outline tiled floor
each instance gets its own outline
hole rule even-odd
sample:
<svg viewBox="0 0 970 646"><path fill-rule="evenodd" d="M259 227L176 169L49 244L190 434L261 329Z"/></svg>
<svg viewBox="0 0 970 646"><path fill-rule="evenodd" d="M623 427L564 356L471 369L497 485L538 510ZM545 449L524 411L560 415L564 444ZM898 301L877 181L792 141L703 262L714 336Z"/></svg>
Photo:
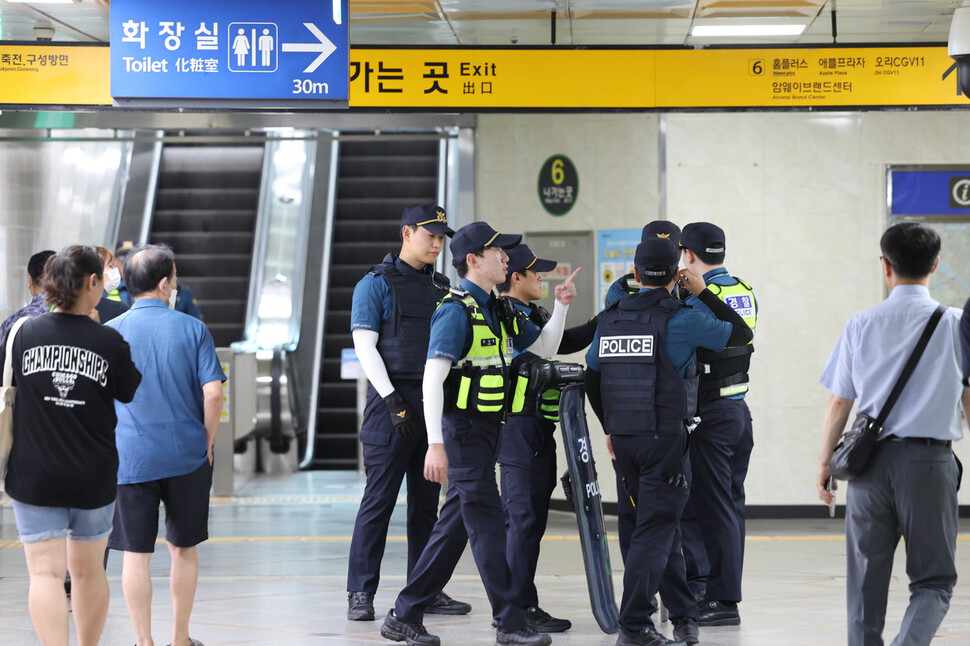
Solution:
<svg viewBox="0 0 970 646"><path fill-rule="evenodd" d="M212 502L209 541L200 548L201 574L192 623L192 635L209 646L243 644L389 644L379 636L379 622L347 622L345 582L349 540L363 482L355 473L313 473L285 476L260 476L237 482L236 498ZM753 521L749 523L741 626L701 629L701 643L713 646L837 645L845 643L844 545L840 521ZM602 634L591 616L574 518L570 514L553 512L542 553L537 583L542 605L553 614L573 620L571 632L553 636L554 645L613 645L616 636ZM37 645L26 607L28 578L9 503L0 505L0 644L6 646ZM452 596L473 603L472 614L462 617L427 617L428 630L440 636L443 644L486 645L495 643L486 597L468 550L447 590ZM403 509L397 511L392 521L381 588L375 602L380 617L389 608L404 579L405 550ZM112 597L102 644L132 644L133 638L121 591L119 558L113 554L108 570ZM171 627L167 551L160 545L152 565L155 578L154 635L157 645L168 644ZM963 645L970 643L970 610L963 582L934 644ZM908 596L901 552L890 597L887 642L900 620ZM964 523L957 554L959 572L970 576L970 524ZM615 579L618 591L623 575L617 545L612 541ZM669 635L669 623L661 627Z"/></svg>

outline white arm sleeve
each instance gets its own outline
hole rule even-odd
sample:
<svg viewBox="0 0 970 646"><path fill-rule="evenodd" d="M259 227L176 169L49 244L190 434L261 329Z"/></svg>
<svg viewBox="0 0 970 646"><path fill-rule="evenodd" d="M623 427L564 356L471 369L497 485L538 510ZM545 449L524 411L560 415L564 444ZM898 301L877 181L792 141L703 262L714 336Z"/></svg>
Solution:
<svg viewBox="0 0 970 646"><path fill-rule="evenodd" d="M550 319L543 328L539 337L527 350L542 358L549 358L557 353L561 340L565 324L566 315L569 305L564 305L557 300L555 303L554 309Z"/></svg>
<svg viewBox="0 0 970 646"><path fill-rule="evenodd" d="M429 444L443 444L442 425L442 418L444 403L444 382L451 368L451 360L444 358L428 358L425 367L422 387L423 391L423 408Z"/></svg>
<svg viewBox="0 0 970 646"><path fill-rule="evenodd" d="M352 333L355 351L365 375L381 397L386 397L395 390L388 376L385 364L377 349L379 334L373 331L361 329L354 329Z"/></svg>

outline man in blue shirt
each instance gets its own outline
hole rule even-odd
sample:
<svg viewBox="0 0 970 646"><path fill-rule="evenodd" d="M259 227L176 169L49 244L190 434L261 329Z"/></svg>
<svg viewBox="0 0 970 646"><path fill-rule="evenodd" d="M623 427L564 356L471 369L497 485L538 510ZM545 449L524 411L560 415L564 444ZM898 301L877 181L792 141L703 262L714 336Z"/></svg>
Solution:
<svg viewBox="0 0 970 646"><path fill-rule="evenodd" d="M424 476L441 484L447 474L450 486L429 542L381 629L381 635L394 641L405 641L411 646L439 646L439 637L427 633L422 623L424 612L450 578L468 541L487 593L498 629L496 643L546 646L552 639L527 627L524 609L513 590L505 555L505 521L495 479L495 458L505 415L512 347L546 357L559 346L568 305L576 295L571 279L556 287L557 304L550 320L542 330L526 319L499 317L492 289L506 279L508 257L504 249L518 245L521 235L501 235L484 222L474 222L457 231L450 246L457 273L462 277L461 290L453 290L434 313L423 381L424 412L429 445L425 461Z"/></svg>
<svg viewBox="0 0 970 646"><path fill-rule="evenodd" d="M366 478L366 485L356 519L348 563L348 619L355 621L374 620L373 598L377 590L390 519L405 476L407 481L408 576L426 545L437 516L440 485L422 477L427 444L421 400L421 383L427 351L431 318L439 301L448 293L448 279L433 269L446 237L455 234L448 226L444 210L439 206L424 204L405 207L400 221L402 244L399 255L388 254L380 264L373 266L355 287L351 313L351 327L356 353L370 384L360 434ZM442 591L426 611L438 614L468 614L471 605L451 599Z"/></svg>
<svg viewBox="0 0 970 646"><path fill-rule="evenodd" d="M847 484L846 519L848 646L883 645L883 632L893 560L900 537L905 539L910 597L900 630L892 643L919 646L930 644L948 609L957 575L954 559L957 534L959 467L950 445L962 437L959 403L970 411L970 392L960 386L963 378L960 338L961 313L957 308L948 308L941 318L911 376L879 432L864 472ZM817 494L825 504L833 504L834 494L828 487L830 459L857 399L857 413L877 418L938 303L929 296L929 277L937 268L941 246L940 236L929 226L914 221L889 226L880 240L882 273L890 295L885 301L852 316L838 340L819 381L831 392L825 415L817 471Z"/></svg>
<svg viewBox="0 0 970 646"><path fill-rule="evenodd" d="M625 563L618 646L660 646L672 643L657 632L650 617L655 608L653 599L663 582L677 643L698 644L697 607L687 585L678 531L680 518L689 490L689 468L686 463L689 380L685 378L694 363L697 348L719 351L729 344L747 343L752 334L739 316L709 291L697 275L685 269L679 276L684 286L712 309L718 319L685 307L669 293L678 278L679 251L670 240L651 238L638 244L635 259L636 279L645 290L620 300L600 314L592 347L587 355L587 395L607 434L607 447L620 472L628 477L627 488L638 512Z"/></svg>
<svg viewBox="0 0 970 646"><path fill-rule="evenodd" d="M693 478L690 495L682 524L685 560L692 592L699 598L701 626L738 625L745 535L745 500L744 483L753 446L752 418L744 397L748 389L748 372L753 345L749 342L716 352L700 348L697 353L699 382L697 399L699 422L691 435L690 460ZM724 231L712 223L698 222L685 225L680 240L684 265L691 272L701 275L709 290L738 313L754 334L757 316L757 304L753 290L744 281L729 274L724 265L726 247ZM709 308L694 295L686 297L686 304L713 317Z"/></svg>
<svg viewBox="0 0 970 646"><path fill-rule="evenodd" d="M21 318L37 316L49 312L50 308L45 301L45 295L41 282L46 262L50 257L56 255L51 249L32 254L27 267L27 282L28 290L31 295L31 301L25 306L4 320L0 328L0 345L5 345L8 334L14 323Z"/></svg>
<svg viewBox="0 0 970 646"><path fill-rule="evenodd" d="M159 504L164 503L166 511L166 537L171 557L171 589L174 612L171 646L198 646L200 642L189 638L189 622L198 576L197 545L207 539L208 504L212 478L212 447L222 411L224 375L210 333L200 321L169 309L174 305L177 277L174 256L168 247L151 245L134 249L125 262L125 277L134 302L130 310L107 324L119 331L131 347L132 359L144 378L131 404L117 403L116 441L119 455L118 490L113 531L108 547L124 551L122 584L138 646L151 646L151 607L152 587L149 568L158 530Z"/></svg>
<svg viewBox="0 0 970 646"><path fill-rule="evenodd" d="M521 412L510 412L503 431L499 454L502 501L506 516L507 530L506 554L514 589L525 607L528 625L538 632L563 632L571 628L571 621L553 617L538 605L538 593L534 582L542 537L547 523L550 499L557 483L555 430L558 417L558 391L536 392L531 387L526 390ZM522 244L507 250L508 262L506 281L498 287L499 294L511 303L521 315L541 327L546 324L550 313L534 302L542 297L542 273L552 271L558 265L555 261L538 258L527 245ZM513 351L513 372L521 366L527 376L529 363L537 359L548 359L528 352Z"/></svg>

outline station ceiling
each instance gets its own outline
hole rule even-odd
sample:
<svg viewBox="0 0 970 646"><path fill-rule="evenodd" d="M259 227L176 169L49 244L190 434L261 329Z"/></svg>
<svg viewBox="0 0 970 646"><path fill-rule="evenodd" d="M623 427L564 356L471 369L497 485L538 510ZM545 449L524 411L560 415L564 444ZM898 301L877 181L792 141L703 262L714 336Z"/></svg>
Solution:
<svg viewBox="0 0 970 646"><path fill-rule="evenodd" d="M375 45L460 46L550 46L555 22L555 44L562 46L657 46L764 45L809 46L837 42L841 44L887 44L946 43L951 17L960 0L349 0L351 46ZM54 30L53 41L108 42L110 0L69 0L62 4L0 1L0 41L34 41L37 23L48 23ZM690 34L697 25L804 24L804 32L795 36L698 37ZM833 40L833 11L837 35Z"/></svg>

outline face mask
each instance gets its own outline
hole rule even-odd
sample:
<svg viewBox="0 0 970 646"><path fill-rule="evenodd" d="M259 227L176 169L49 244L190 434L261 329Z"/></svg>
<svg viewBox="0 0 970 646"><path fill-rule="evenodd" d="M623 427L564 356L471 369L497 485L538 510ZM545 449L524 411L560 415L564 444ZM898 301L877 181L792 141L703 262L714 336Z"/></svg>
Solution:
<svg viewBox="0 0 970 646"><path fill-rule="evenodd" d="M116 268L110 268L104 271L105 278L104 289L108 294L119 287L121 279L120 271Z"/></svg>
<svg viewBox="0 0 970 646"><path fill-rule="evenodd" d="M168 305L170 309L174 309L176 304L178 289L172 289L169 299Z"/></svg>

